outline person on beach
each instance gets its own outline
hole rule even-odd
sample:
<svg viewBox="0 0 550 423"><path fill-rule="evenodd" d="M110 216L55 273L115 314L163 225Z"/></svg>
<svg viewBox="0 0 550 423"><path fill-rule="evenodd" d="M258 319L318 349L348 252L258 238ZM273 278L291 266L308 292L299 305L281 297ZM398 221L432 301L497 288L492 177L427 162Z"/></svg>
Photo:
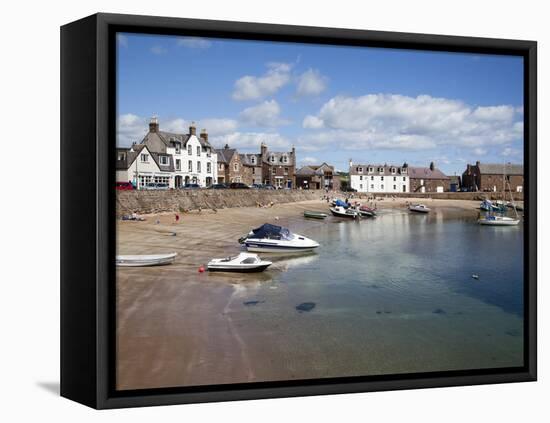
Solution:
<svg viewBox="0 0 550 423"><path fill-rule="evenodd" d="M176 213L175 216L175 222L176 224L179 223L180 217L178 213Z"/></svg>

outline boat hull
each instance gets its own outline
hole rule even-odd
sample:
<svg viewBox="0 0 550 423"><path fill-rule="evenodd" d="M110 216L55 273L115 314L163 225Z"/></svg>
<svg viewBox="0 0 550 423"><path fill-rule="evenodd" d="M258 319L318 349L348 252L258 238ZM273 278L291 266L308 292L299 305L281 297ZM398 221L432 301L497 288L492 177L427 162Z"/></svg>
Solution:
<svg viewBox="0 0 550 423"><path fill-rule="evenodd" d="M480 225L493 226L514 226L519 224L521 222L518 220L491 220L479 219L478 222Z"/></svg>
<svg viewBox="0 0 550 423"><path fill-rule="evenodd" d="M261 272L267 269L271 264L272 263L266 264L257 265L250 267L228 267L208 266L208 272L221 272L244 273L254 273Z"/></svg>
<svg viewBox="0 0 550 423"><path fill-rule="evenodd" d="M410 208L409 210L412 212L416 213L425 214L429 213L430 210L428 209L418 209Z"/></svg>
<svg viewBox="0 0 550 423"><path fill-rule="evenodd" d="M350 219L356 219L357 215L357 213L343 213L335 210L331 208L330 210L333 215L337 217L345 218Z"/></svg>
<svg viewBox="0 0 550 423"><path fill-rule="evenodd" d="M257 243L250 243L244 242L248 252L256 252L279 253L298 253L312 251L318 247L318 245L314 246L303 246L297 247L289 246L273 245L269 245Z"/></svg>
<svg viewBox="0 0 550 423"><path fill-rule="evenodd" d="M308 218L319 219L324 219L329 216L328 215L324 213L318 212L306 212L308 211L304 212L304 217Z"/></svg>
<svg viewBox="0 0 550 423"><path fill-rule="evenodd" d="M171 253L173 254L162 255L140 256L116 256L116 267L141 267L158 266L167 265L173 263L178 253Z"/></svg>

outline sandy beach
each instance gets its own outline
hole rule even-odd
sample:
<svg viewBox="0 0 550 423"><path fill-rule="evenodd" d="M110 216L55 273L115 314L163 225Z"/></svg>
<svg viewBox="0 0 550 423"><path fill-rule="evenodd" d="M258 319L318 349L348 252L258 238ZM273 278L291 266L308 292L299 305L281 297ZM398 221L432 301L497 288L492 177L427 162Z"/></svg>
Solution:
<svg viewBox="0 0 550 423"><path fill-rule="evenodd" d="M289 262L275 260L268 272L253 274L200 273L198 269L212 258L232 255L241 251L237 239L253 228L267 222L293 228L299 224L300 232L307 236L309 229L319 225L319 221L303 219L303 210L316 210L328 212L327 202L319 200L275 205L270 208L232 208L180 214L180 220L176 224L174 213L146 216L143 222L117 221L117 254L145 254L178 252L174 265L158 267L117 269L117 389L132 389L231 383L313 377L332 376L345 373L345 355L341 366L329 368L301 370L311 358L299 352L284 354L291 349L288 341L266 332L266 327L276 332L277 325L291 325L293 321L272 321L264 325L254 295L259 284L274 290L286 288L273 283L273 275L286 269ZM445 210L445 216L478 215L479 201L422 199L418 200L436 211ZM417 202L413 199L388 199L375 202L379 209L406 209L406 202ZM288 362L289 357L296 362Z"/></svg>

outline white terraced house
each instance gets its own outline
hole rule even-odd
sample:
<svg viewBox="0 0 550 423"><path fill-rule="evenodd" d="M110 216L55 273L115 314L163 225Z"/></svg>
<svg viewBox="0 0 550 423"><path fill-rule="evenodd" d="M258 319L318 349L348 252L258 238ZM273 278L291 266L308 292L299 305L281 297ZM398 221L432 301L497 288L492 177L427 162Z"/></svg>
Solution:
<svg viewBox="0 0 550 423"><path fill-rule="evenodd" d="M140 188L145 187L147 182L167 182L170 188L178 188L190 183L206 187L216 182L218 170L217 163L217 156L209 142L206 130L202 130L200 136L196 136L196 128L194 124L190 125L188 134L178 134L159 130L158 118L153 117L149 124L149 131L141 142L133 145L131 149L117 149L117 182L126 182L131 181ZM141 151L144 147L149 152L158 169L151 167L141 166L141 157L137 162L137 166L134 165L137 157L136 151Z"/></svg>
<svg viewBox="0 0 550 423"><path fill-rule="evenodd" d="M390 193L409 192L410 182L408 171L408 164L402 166L373 164L354 164L350 159L349 166L350 187L360 192L367 193Z"/></svg>

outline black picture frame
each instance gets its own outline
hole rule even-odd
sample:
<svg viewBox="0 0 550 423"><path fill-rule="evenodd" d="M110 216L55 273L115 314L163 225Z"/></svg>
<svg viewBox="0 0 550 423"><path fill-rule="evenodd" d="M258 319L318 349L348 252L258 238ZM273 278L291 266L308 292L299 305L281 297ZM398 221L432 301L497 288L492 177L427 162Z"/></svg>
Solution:
<svg viewBox="0 0 550 423"><path fill-rule="evenodd" d="M108 14L95 14L61 27L61 396L98 409L344 393L530 381L537 379L537 268L536 264L537 222L536 140L537 136L537 43L526 41L326 28L174 18ZM114 325L115 269L114 256L115 206L114 192L115 105L115 37L117 32L203 36L212 37L442 51L516 55L524 57L524 109L525 221L524 366L516 368L346 378L208 386L197 388L167 388L117 392L114 388Z"/></svg>

